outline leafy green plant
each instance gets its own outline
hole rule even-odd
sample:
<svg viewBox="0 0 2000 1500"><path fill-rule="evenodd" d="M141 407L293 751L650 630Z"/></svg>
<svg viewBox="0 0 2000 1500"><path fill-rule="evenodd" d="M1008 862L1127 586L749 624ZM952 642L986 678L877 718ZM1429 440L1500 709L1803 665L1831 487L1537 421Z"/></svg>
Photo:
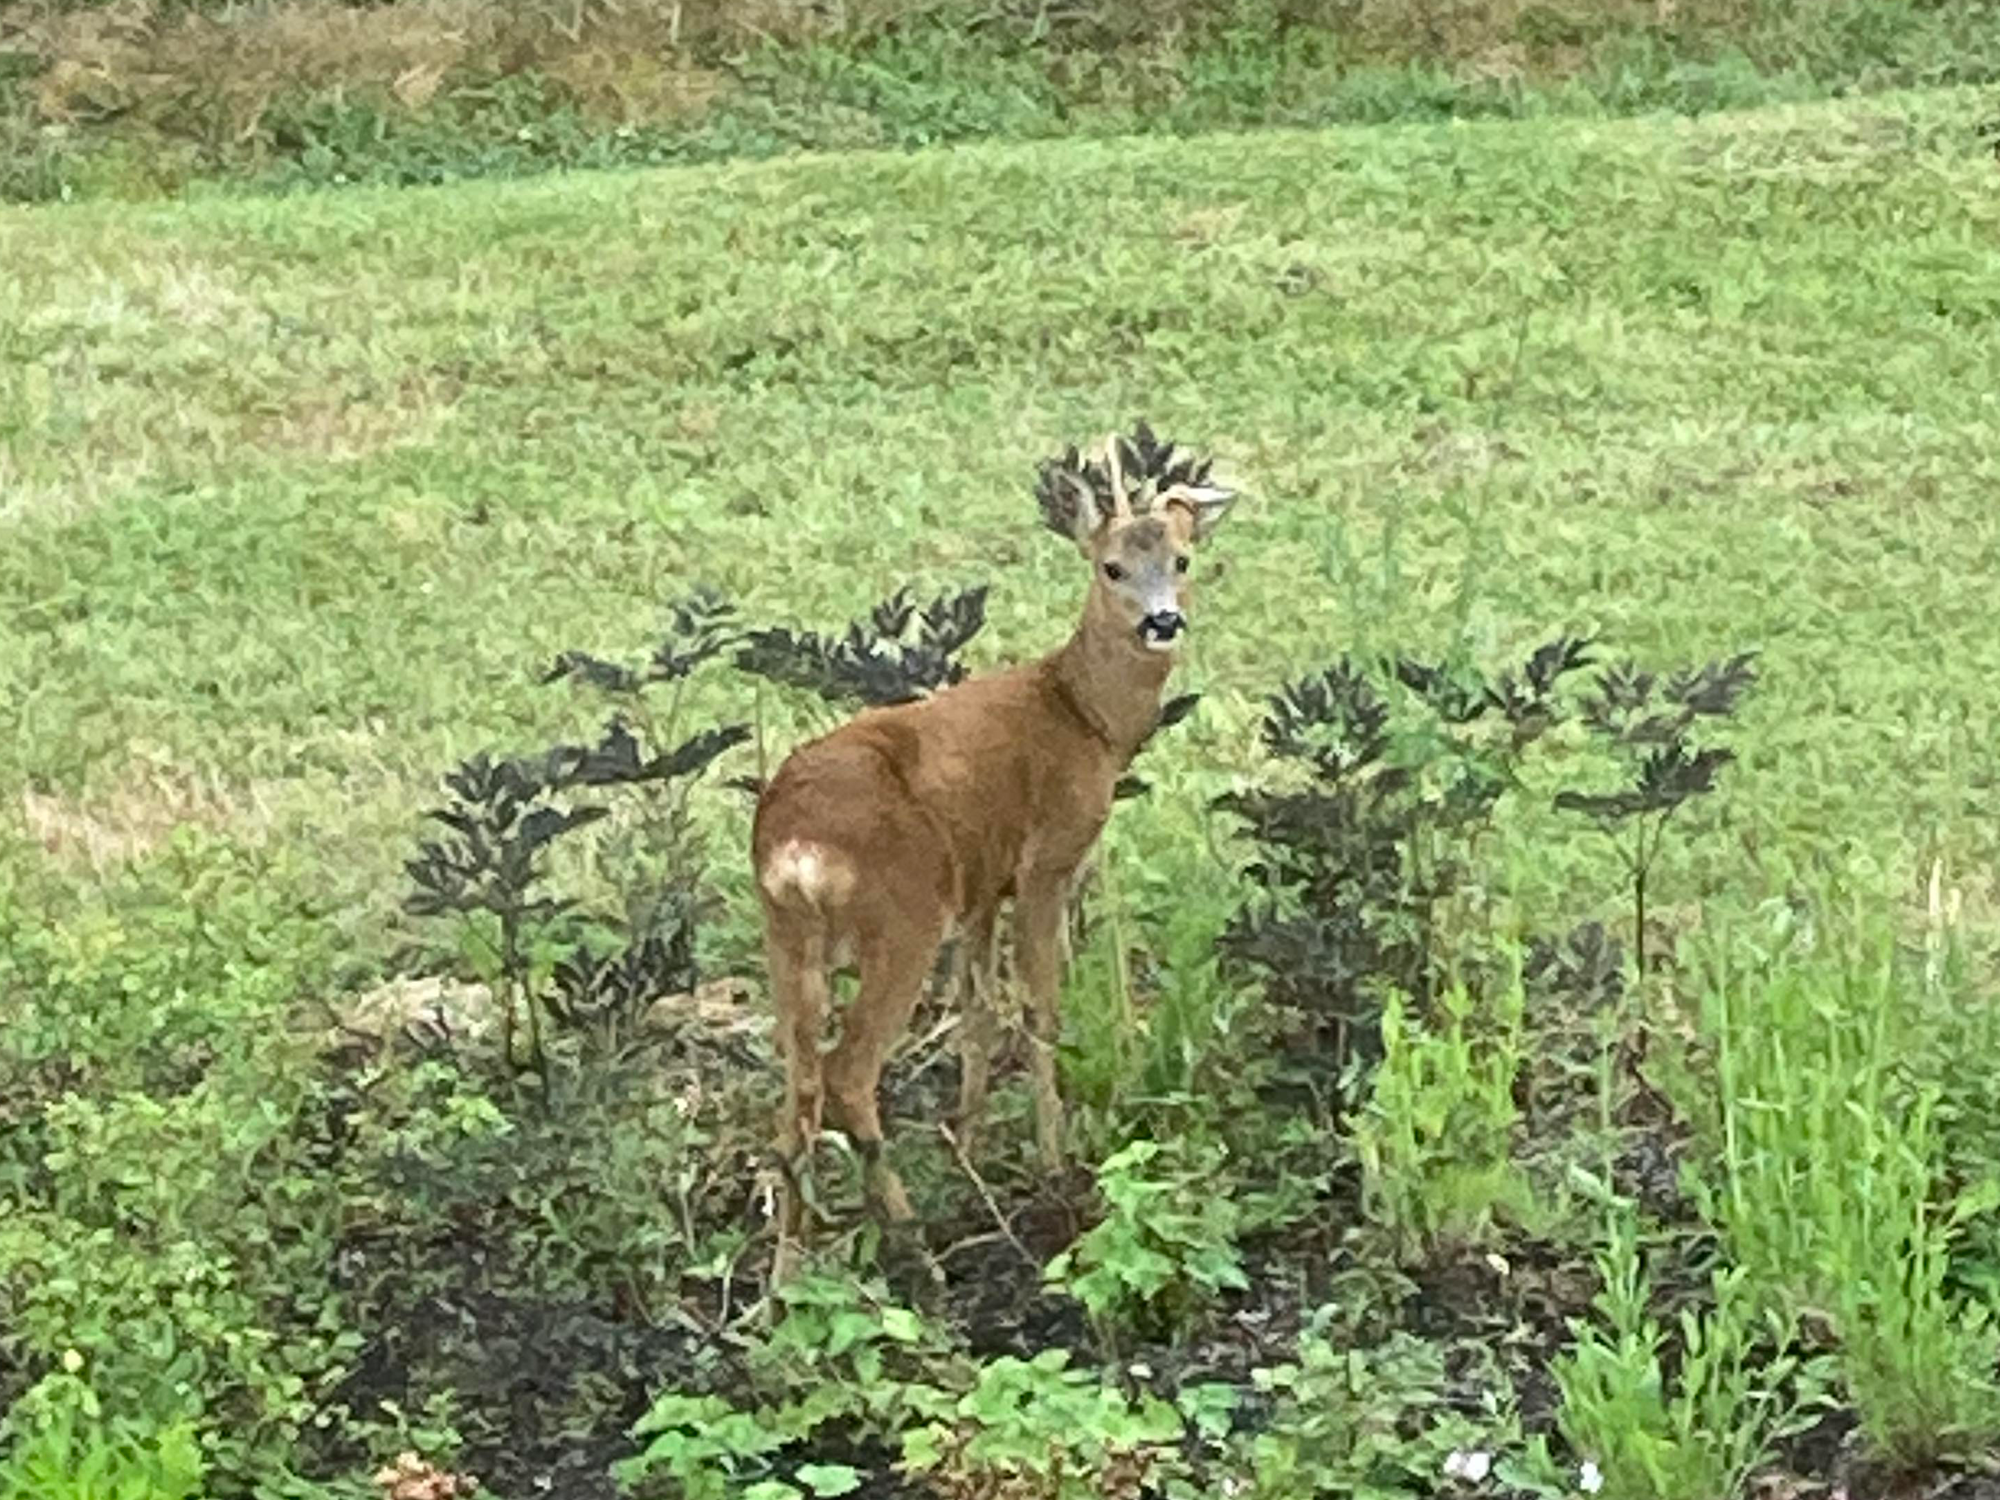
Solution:
<svg viewBox="0 0 2000 1500"><path fill-rule="evenodd" d="M1370 1097L1352 1123L1352 1138L1364 1175L1364 1201L1371 1215L1391 1233L1407 1258L1440 1246L1476 1244L1488 1239L1502 1219L1522 1220L1533 1215L1532 1190L1511 1156L1519 1112L1514 1098L1524 1054L1523 991L1519 981L1492 986L1483 1005L1463 983L1452 984L1441 995L1436 1019L1427 1025L1411 1021L1400 998L1391 994L1381 1014L1383 1056L1374 1073Z"/></svg>
<svg viewBox="0 0 2000 1500"><path fill-rule="evenodd" d="M689 805L700 775L690 772L626 783L626 797L601 834L594 864L618 884L623 942L607 951L588 943L578 948L556 973L552 998L559 1008L558 1022L568 1027L593 1026L628 1036L635 1008L664 993L693 986L697 964L696 937L715 905L707 880L704 834ZM574 649L561 654L541 676L544 683L567 681L608 698L648 744L677 746L685 741L691 691L704 668L727 657L741 637L736 607L711 590L699 589L673 602L662 638L643 662L627 665ZM609 1055L616 1043L607 1036L597 1042L600 1055Z"/></svg>
<svg viewBox="0 0 2000 1500"><path fill-rule="evenodd" d="M0 986L12 1022L0 1036L0 1402L48 1371L47 1409L21 1408L16 1423L46 1424L76 1464L103 1445L130 1458L172 1433L192 1432L216 1486L247 1488L283 1472L360 1348L333 1277L340 1208L314 1138L310 1057L285 1022L300 990L322 976L326 936L313 915L278 908L249 860L188 839L154 877L172 881L172 898L119 908L104 903L14 932L0 915ZM77 1362L104 1409L94 1414L64 1367Z"/></svg>
<svg viewBox="0 0 2000 1500"><path fill-rule="evenodd" d="M1708 1119L1715 1166L1697 1182L1698 1199L1734 1259L1776 1305L1829 1314L1840 1342L1842 1371L1872 1444L1894 1463L1914 1465L1977 1450L2000 1434L2000 1395L1994 1377L2000 1334L1988 1305L1954 1299L1948 1285L1950 1251L1964 1225L2000 1206L2000 1189L1990 1179L1953 1194L1940 1182L1936 1087L1905 1077L1912 1019L1921 1013L1921 977L1907 973L1887 930L1863 917L1853 938L1830 951L1787 953L1759 976L1723 969L1706 990L1704 1026L1713 1046L1718 1100Z"/></svg>
<svg viewBox="0 0 2000 1500"><path fill-rule="evenodd" d="M1270 1500L1309 1500L1326 1495L1413 1497L1435 1495L1453 1454L1491 1450L1509 1439L1508 1423L1488 1424L1453 1410L1447 1398L1449 1382L1441 1349L1402 1332L1373 1347L1350 1347L1336 1337L1336 1325L1345 1316L1340 1309L1325 1306L1314 1313L1291 1362L1254 1372L1254 1385L1272 1404L1262 1428L1235 1441L1252 1493Z"/></svg>
<svg viewBox="0 0 2000 1500"><path fill-rule="evenodd" d="M914 1429L903 1440L903 1464L912 1471L933 1474L978 1493L999 1490L1029 1500L1132 1500L1174 1474L1185 1429L1182 1416L1172 1404L1151 1395L1128 1396L1093 1374L1071 1368L1068 1351L1050 1348L1026 1360L1007 1355L986 1363L946 1416Z"/></svg>
<svg viewBox="0 0 2000 1500"><path fill-rule="evenodd" d="M906 587L881 601L835 636L774 625L746 630L733 658L740 670L780 685L808 691L829 702L844 706L883 706L910 702L964 679L970 669L958 656L984 626L988 586L980 585L916 606Z"/></svg>
<svg viewBox="0 0 2000 1500"><path fill-rule="evenodd" d="M1119 1327L1130 1327L1152 1336L1185 1334L1202 1308L1224 1291L1248 1286L1237 1242L1242 1212L1229 1191L1221 1148L1174 1135L1164 1140L1135 1140L1112 1154L1098 1168L1097 1185L1107 1209L1106 1216L1047 1266L1046 1279L1078 1298L1102 1334L1114 1338Z"/></svg>
<svg viewBox="0 0 2000 1500"><path fill-rule="evenodd" d="M1777 1441L1810 1425L1825 1384L1824 1362L1801 1360L1791 1322L1773 1310L1760 1311L1743 1267L1715 1273L1712 1308L1683 1311L1678 1322L1679 1363L1670 1377L1664 1358L1668 1334L1649 1309L1650 1293L1632 1215L1621 1209L1611 1213L1606 1243L1597 1256L1602 1288L1594 1299L1597 1321L1572 1320L1573 1345L1552 1367L1563 1400L1557 1421L1572 1450L1601 1474L1605 1500L1708 1500L1737 1494Z"/></svg>
<svg viewBox="0 0 2000 1500"><path fill-rule="evenodd" d="M949 1380L965 1371L935 1330L911 1310L892 1302L875 1286L829 1276L802 1276L775 1290L783 1311L770 1335L753 1346L746 1361L750 1380L770 1399L747 1409L720 1395L667 1391L656 1398L633 1431L646 1445L613 1469L621 1487L636 1488L666 1479L688 1500L797 1500L844 1495L861 1486L865 1473L853 1463L825 1461L830 1439L851 1451L856 1440L873 1440L883 1452L892 1452L912 1430L951 1411L953 1397L933 1380Z"/></svg>
<svg viewBox="0 0 2000 1500"><path fill-rule="evenodd" d="M1180 1406L1154 1395L1126 1393L1091 1371L1072 1368L1067 1350L1049 1349L1027 1360L1007 1355L977 1365L958 1354L931 1324L885 1298L878 1288L832 1277L806 1275L780 1289L784 1316L748 1353L748 1373L765 1399L753 1405L718 1395L671 1391L659 1397L635 1430L647 1445L614 1471L622 1487L639 1488L666 1481L688 1500L791 1500L845 1494L884 1477L893 1459L905 1473L928 1476L950 1493L1004 1493L1044 1500L1140 1495L1143 1485L1169 1484L1174 1495L1188 1494L1180 1447L1191 1431L1214 1446L1225 1434L1234 1395L1224 1387L1196 1387L1184 1392Z"/></svg>
<svg viewBox="0 0 2000 1500"><path fill-rule="evenodd" d="M860 1419L864 1430L881 1437L899 1432L913 1410L933 1410L937 1397L928 1384L952 1370L952 1345L930 1321L892 1299L880 1284L820 1275L798 1277L773 1290L782 1310L774 1329L749 1357L751 1371L768 1389L807 1393L799 1401L798 1414L812 1426L837 1415Z"/></svg>
<svg viewBox="0 0 2000 1500"><path fill-rule="evenodd" d="M21 1397L0 1420L0 1495L5 1500L194 1500L203 1493L205 1467L193 1422L181 1421L150 1431L108 1415L90 1383L79 1373L85 1367L82 1355L70 1354L62 1370L51 1373Z"/></svg>
<svg viewBox="0 0 2000 1500"><path fill-rule="evenodd" d="M741 1411L725 1398L668 1392L657 1396L632 1434L646 1442L637 1456L620 1462L614 1472L622 1486L655 1477L671 1481L686 1500L721 1500L732 1494L759 1496L759 1500L788 1500L799 1492L770 1476L774 1458L794 1437L786 1424L760 1413Z"/></svg>

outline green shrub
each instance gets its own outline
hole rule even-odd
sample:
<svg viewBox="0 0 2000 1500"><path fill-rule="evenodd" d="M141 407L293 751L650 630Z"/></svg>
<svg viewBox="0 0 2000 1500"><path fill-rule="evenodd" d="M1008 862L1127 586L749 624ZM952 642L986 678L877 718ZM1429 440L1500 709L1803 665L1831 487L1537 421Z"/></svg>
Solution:
<svg viewBox="0 0 2000 1500"><path fill-rule="evenodd" d="M1093 1373L1072 1369L1067 1351L1052 1348L1025 1360L1006 1355L984 1365L948 1417L916 1429L904 1440L903 1463L914 1472L936 1472L952 1482L1043 1500L1097 1500L1107 1494L1135 1494L1146 1479L1161 1480L1177 1466L1177 1448L1183 1437L1183 1419L1171 1404L1151 1395L1129 1396Z"/></svg>
<svg viewBox="0 0 2000 1500"><path fill-rule="evenodd" d="M1273 1402L1263 1429L1237 1442L1255 1494L1268 1500L1311 1500L1322 1495L1423 1496L1434 1495L1452 1454L1491 1450L1513 1439L1510 1422L1484 1423L1450 1409L1444 1356L1436 1346L1400 1333L1374 1348L1343 1347L1331 1334L1342 1313L1323 1307L1302 1335L1295 1360L1255 1374L1255 1386Z"/></svg>
<svg viewBox="0 0 2000 1500"><path fill-rule="evenodd" d="M1151 1336L1183 1336L1203 1307L1225 1290L1248 1286L1236 1239L1243 1215L1230 1190L1221 1148L1175 1137L1131 1142L1106 1159L1098 1169L1097 1182L1107 1215L1048 1265L1046 1277L1081 1301L1101 1333L1114 1340L1120 1327Z"/></svg>
<svg viewBox="0 0 2000 1500"><path fill-rule="evenodd" d="M1512 985L1493 985L1486 1013L1463 984L1453 984L1440 996L1437 1021L1428 1026L1411 1022L1399 997L1386 1002L1381 1021L1383 1052L1366 1106L1353 1123L1353 1141L1364 1175L1364 1201L1372 1218L1391 1234L1407 1258L1435 1249L1485 1243L1504 1222L1532 1220L1534 1207L1529 1182L1511 1157L1519 1114L1514 1097L1524 1053L1523 992L1518 978Z"/></svg>
<svg viewBox="0 0 2000 1500"><path fill-rule="evenodd" d="M746 1500L787 1500L849 1493L861 1479L853 1465L822 1461L827 1443L872 1439L885 1452L893 1451L924 1423L942 1418L952 1409L953 1395L938 1382L964 1382L967 1368L931 1325L873 1284L830 1276L806 1276L774 1291L782 1313L770 1334L750 1347L746 1362L753 1387L766 1399L751 1407L723 1395L672 1390L659 1394L632 1431L645 1442L639 1452L613 1466L615 1477L627 1489L670 1480L687 1500L742 1496Z"/></svg>
<svg viewBox="0 0 2000 1500"><path fill-rule="evenodd" d="M249 862L184 837L159 868L61 920L0 913L0 989L10 1000L11 1023L0 1031L0 1228L0 1367L47 1372L65 1358L81 1357L115 1430L198 1433L210 1471L235 1483L283 1473L359 1345L332 1282L340 1196L317 1150L312 1058L291 1027L294 1006L324 975L328 937L308 914L274 908ZM171 882L177 899L160 900L151 881Z"/></svg>

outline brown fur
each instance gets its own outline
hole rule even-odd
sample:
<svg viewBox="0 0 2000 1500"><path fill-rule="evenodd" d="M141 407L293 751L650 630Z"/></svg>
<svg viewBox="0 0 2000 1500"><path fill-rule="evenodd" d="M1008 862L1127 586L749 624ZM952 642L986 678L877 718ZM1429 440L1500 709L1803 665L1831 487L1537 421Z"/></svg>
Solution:
<svg viewBox="0 0 2000 1500"><path fill-rule="evenodd" d="M1144 644L1140 619L1168 598L1185 615L1188 582L1175 570L1201 527L1199 506L1170 500L1154 515L1082 516L1076 530L1094 577L1080 623L1067 644L1036 662L968 681L915 704L870 711L792 753L761 796L753 832L753 856L765 918L768 961L788 1084L779 1145L788 1166L810 1147L824 1119L853 1140L866 1162L871 1202L893 1219L910 1215L902 1185L883 1158L877 1091L883 1061L906 1025L942 943L956 929L967 957L960 1126L969 1134L983 1110L997 1021L994 1013L995 943L1001 906L1011 900L1016 969L1030 1000L1038 1142L1046 1162L1060 1161L1063 1123L1054 1062L1065 909L1072 882L1107 820L1117 779L1154 726L1174 654ZM834 1050L821 1056L831 965L856 964L861 986ZM780 1252L793 1248L802 1222L798 1194L787 1186Z"/></svg>

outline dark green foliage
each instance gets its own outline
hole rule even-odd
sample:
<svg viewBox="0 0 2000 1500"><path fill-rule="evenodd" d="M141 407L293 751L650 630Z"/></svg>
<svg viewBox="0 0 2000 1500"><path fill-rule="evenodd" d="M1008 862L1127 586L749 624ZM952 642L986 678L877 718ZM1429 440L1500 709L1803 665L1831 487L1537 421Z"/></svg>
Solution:
<svg viewBox="0 0 2000 1500"><path fill-rule="evenodd" d="M1663 676L1624 662L1601 671L1594 694L1583 703L1581 716L1591 733L1614 754L1626 776L1625 785L1608 792L1563 791L1555 800L1559 809L1585 815L1612 837L1631 836L1619 845L1631 882L1637 967L1642 976L1647 970L1647 885L1668 822L1683 804L1713 791L1718 773L1734 758L1729 748L1696 746L1688 737L1699 720L1730 718L1756 679L1752 652Z"/></svg>
<svg viewBox="0 0 2000 1500"><path fill-rule="evenodd" d="M482 971L501 1007L503 1062L517 1064L516 1027L525 1016L528 1038L527 1066L539 1077L545 1100L554 1088L545 1022L552 1021L612 1050L629 1035L649 1002L694 987L697 925L708 908L696 835L686 813L685 787L751 734L744 724L711 727L691 734L670 749L650 754L622 717L612 717L595 744L560 743L539 754L497 761L482 752L444 777L452 801L427 815L446 829L444 837L425 841L406 868L414 889L403 904L410 916L449 917L493 928ZM568 922L578 903L541 893L554 842L611 816L605 803L572 801L573 793L616 789L669 794L647 825L667 866L666 875L627 907L623 921ZM666 637L643 668L626 667L579 651L565 652L541 680L572 680L629 701L664 683L679 691L695 670L726 653L735 638L733 609L712 593L699 592L674 604ZM554 942L560 955L551 967L537 960L534 948Z"/></svg>
<svg viewBox="0 0 2000 1500"><path fill-rule="evenodd" d="M1489 678L1467 663L1396 659L1374 664L1347 659L1288 685L1271 698L1261 733L1271 754L1308 772L1307 778L1229 794L1216 804L1236 819L1258 849L1245 873L1260 894L1237 911L1220 943L1230 961L1258 977L1269 996L1294 1018L1324 1090L1338 1096L1352 1066L1379 1056L1379 1017L1384 985L1426 1003L1448 968L1466 958L1445 940L1439 924L1470 869L1473 840L1519 777L1520 757L1565 715L1556 692L1563 678L1589 664L1588 643L1563 635L1535 651L1520 669ZM1388 694L1404 695L1400 714Z"/></svg>
<svg viewBox="0 0 2000 1500"><path fill-rule="evenodd" d="M635 695L658 683L684 681L704 664L721 656L736 640L738 632L736 606L709 590L699 590L671 605L671 627L648 661L638 668L610 662L579 650L564 651L541 676L544 683L570 679L614 695Z"/></svg>
<svg viewBox="0 0 2000 1500"><path fill-rule="evenodd" d="M782 685L810 691L831 702L847 705L882 706L910 702L964 679L970 669L957 657L984 626L988 585L980 585L953 594L939 595L920 609L912 603L907 587L874 606L865 619L853 621L838 637L772 626L745 631L734 659L739 669ZM918 626L915 639L906 638L913 622Z"/></svg>

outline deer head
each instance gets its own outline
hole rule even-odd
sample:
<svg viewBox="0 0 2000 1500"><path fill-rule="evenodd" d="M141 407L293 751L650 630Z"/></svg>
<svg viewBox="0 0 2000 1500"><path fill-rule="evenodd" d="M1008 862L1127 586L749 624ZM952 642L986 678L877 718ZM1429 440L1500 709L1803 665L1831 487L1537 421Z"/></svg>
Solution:
<svg viewBox="0 0 2000 1500"><path fill-rule="evenodd" d="M1131 438L1107 436L1101 458L1084 462L1075 448L1042 464L1037 491L1046 526L1074 541L1092 565L1093 580L1084 620L1123 638L1135 651L1175 651L1186 629L1192 550L1210 535L1234 499L1234 491L1210 482L1211 463L1177 455L1173 444L1160 442L1142 421Z"/></svg>

